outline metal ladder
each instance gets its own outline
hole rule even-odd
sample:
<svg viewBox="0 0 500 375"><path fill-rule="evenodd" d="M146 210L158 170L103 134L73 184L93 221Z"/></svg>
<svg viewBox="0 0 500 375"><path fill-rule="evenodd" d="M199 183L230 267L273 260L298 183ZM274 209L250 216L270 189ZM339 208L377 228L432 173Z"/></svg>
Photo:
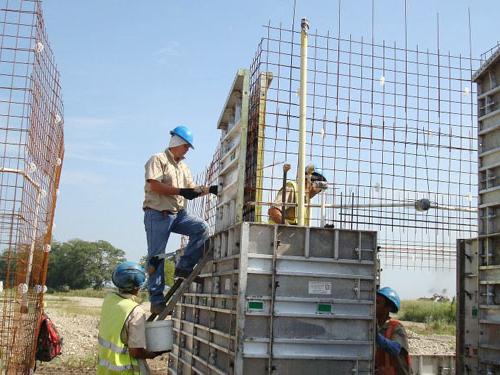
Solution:
<svg viewBox="0 0 500 375"><path fill-rule="evenodd" d="M208 261L212 259L213 251L214 247L212 241L208 239L205 243L204 253L202 257L198 262L191 273L187 278L177 278L172 286L167 293L165 297L166 304L162 312L158 314L151 314L147 321L160 320L164 320L167 316L172 314L175 306L194 280L197 278Z"/></svg>

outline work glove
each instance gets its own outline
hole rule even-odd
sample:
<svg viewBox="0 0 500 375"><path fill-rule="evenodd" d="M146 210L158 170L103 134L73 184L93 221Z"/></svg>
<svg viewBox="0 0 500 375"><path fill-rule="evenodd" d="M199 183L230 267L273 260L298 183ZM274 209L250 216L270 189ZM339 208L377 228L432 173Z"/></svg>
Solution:
<svg viewBox="0 0 500 375"><path fill-rule="evenodd" d="M183 188L179 189L179 195L180 195L189 200L195 199L201 195L202 191L197 191L193 188Z"/></svg>
<svg viewBox="0 0 500 375"><path fill-rule="evenodd" d="M209 187L209 193L216 195L218 194L218 187L217 185L213 185Z"/></svg>
<svg viewBox="0 0 500 375"><path fill-rule="evenodd" d="M402 346L397 342L386 338L382 335L383 334L377 333L376 340L376 344L383 350L387 352L391 355L393 356L397 356L400 354Z"/></svg>

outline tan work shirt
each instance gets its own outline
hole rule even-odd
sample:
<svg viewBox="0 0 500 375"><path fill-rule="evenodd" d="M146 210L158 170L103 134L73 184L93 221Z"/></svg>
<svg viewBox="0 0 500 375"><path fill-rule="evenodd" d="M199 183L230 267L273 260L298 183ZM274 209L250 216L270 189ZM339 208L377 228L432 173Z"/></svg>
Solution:
<svg viewBox="0 0 500 375"><path fill-rule="evenodd" d="M179 195L167 195L161 194L151 191L149 180L155 180L170 186L181 188L193 188L196 186L193 181L191 173L186 164L181 161L175 161L173 154L167 149L165 152L156 154L151 157L145 165L145 196L143 208L149 208L161 211L167 210L173 212L177 212L185 208L186 204L186 199Z"/></svg>
<svg viewBox="0 0 500 375"><path fill-rule="evenodd" d="M138 306L133 309L126 320L121 332L121 338L124 343L126 343L129 348L141 348L146 349L146 336L145 331L146 313L141 306ZM145 359L138 359L141 375L146 375L150 374L150 369ZM140 299L135 295L127 293L119 293L120 297L131 299L140 304Z"/></svg>

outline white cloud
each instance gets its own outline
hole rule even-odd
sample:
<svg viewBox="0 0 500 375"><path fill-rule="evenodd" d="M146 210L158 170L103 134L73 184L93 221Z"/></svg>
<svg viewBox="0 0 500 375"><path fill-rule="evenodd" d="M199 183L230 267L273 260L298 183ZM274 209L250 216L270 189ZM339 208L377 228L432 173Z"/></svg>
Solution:
<svg viewBox="0 0 500 375"><path fill-rule="evenodd" d="M154 54L157 58L157 62L162 65L168 62L169 58L174 57L180 56L180 52L179 50L180 44L175 41L171 41L166 44L167 45L156 51Z"/></svg>
<svg viewBox="0 0 500 375"><path fill-rule="evenodd" d="M98 151L115 151L119 148L112 142L100 139L93 139L86 141L65 143L65 148L67 153L71 153L78 154L90 152L94 153Z"/></svg>
<svg viewBox="0 0 500 375"><path fill-rule="evenodd" d="M102 175L93 173L76 171L68 171L63 169L61 176L61 185L102 185L106 182L106 178Z"/></svg>
<svg viewBox="0 0 500 375"><path fill-rule="evenodd" d="M65 119L65 126L72 129L89 130L99 128L108 128L113 126L117 123L115 119L95 117L70 117Z"/></svg>
<svg viewBox="0 0 500 375"><path fill-rule="evenodd" d="M138 167L142 164L119 159L117 158L103 157L97 156L84 153L75 153L67 152L64 157L67 158L79 160L104 164L109 164L119 166L123 166Z"/></svg>

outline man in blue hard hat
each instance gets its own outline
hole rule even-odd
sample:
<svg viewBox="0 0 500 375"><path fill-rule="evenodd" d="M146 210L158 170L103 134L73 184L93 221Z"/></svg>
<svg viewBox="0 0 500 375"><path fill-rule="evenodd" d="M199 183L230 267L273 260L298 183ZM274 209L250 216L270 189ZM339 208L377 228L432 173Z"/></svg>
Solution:
<svg viewBox="0 0 500 375"><path fill-rule="evenodd" d="M376 345L377 347L375 361L375 373L378 375L406 375L412 373L411 366L411 359L409 353L408 338L405 329L399 321L390 317L390 313L397 313L400 308L400 299L396 291L389 287L383 287L377 291L376 308L376 314L378 330L376 338Z"/></svg>
<svg viewBox="0 0 500 375"><path fill-rule="evenodd" d="M109 293L104 299L101 311L101 316L99 324L97 375L109 375L121 372L135 375L149 374L149 369L146 360L161 355L161 352L151 352L147 350L145 331L146 314L139 304L138 293L146 278L144 269L139 265L133 262L125 262L118 265L113 272L112 279L114 285L118 288L118 292Z"/></svg>
<svg viewBox="0 0 500 375"><path fill-rule="evenodd" d="M148 270L149 278L148 287L151 305L151 312L158 314L162 311L165 304L163 292L165 287L164 268L165 249L171 232L189 236L189 241L180 260L176 266L175 277L187 277L191 272L203 254L204 243L209 238L209 229L205 221L186 212L186 200L192 200L210 192L216 194L216 187L197 186L193 181L191 172L183 160L190 148L194 148L192 133L188 127L181 125L174 128L170 133L171 137L167 149L163 152L153 155L147 162L145 166L145 198L143 204L145 229L147 238L148 256Z"/></svg>

